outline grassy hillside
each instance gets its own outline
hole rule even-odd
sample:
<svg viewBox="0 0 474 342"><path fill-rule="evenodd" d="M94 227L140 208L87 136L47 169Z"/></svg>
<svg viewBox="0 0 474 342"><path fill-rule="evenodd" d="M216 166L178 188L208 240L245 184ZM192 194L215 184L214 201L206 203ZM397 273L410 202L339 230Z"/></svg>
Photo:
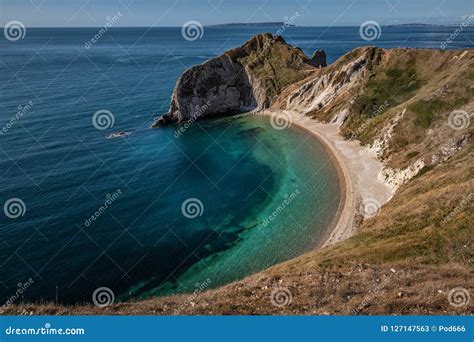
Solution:
<svg viewBox="0 0 474 342"><path fill-rule="evenodd" d="M430 158L450 141L455 143L471 132L470 130L454 130L449 125L449 115L455 110L464 110L468 115L473 108L474 98L474 52L470 50L464 54L463 50L447 51L404 49L382 50L378 48L372 60L373 64L360 84L328 108L323 108L320 113L313 113L314 118L328 121L331 117L326 115L336 107L350 109L350 114L340 129L344 137L359 139L363 145L371 145L380 134L382 129L390 124L399 113L405 110L403 117L395 125L392 139L388 140L388 145L382 156L389 166L402 169L420 158Z"/></svg>

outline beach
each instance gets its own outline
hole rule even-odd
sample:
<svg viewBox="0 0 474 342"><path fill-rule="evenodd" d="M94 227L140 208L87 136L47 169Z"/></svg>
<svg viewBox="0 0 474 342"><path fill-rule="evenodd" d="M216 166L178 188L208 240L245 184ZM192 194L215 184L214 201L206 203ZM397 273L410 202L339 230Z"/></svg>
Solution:
<svg viewBox="0 0 474 342"><path fill-rule="evenodd" d="M321 123L307 116L293 112L285 111L290 119L291 124L310 133L324 145L336 168L340 180L341 196L341 202L332 223L328 227L323 237L316 247L326 247L349 238L355 233L357 226L357 221L363 218L369 218L377 213L382 205L389 201L395 192L394 187L384 182L379 175L385 166L369 148L360 145L358 140L345 140L339 133L339 123ZM276 112L264 111L260 113L271 118ZM369 206L372 211L375 207L375 213L369 212L363 208Z"/></svg>

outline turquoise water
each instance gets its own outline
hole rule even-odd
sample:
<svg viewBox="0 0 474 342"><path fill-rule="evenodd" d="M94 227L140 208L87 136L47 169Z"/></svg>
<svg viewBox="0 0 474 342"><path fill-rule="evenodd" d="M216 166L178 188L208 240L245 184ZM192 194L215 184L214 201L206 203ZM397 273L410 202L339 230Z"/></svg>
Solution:
<svg viewBox="0 0 474 342"><path fill-rule="evenodd" d="M121 299L180 291L193 290L197 283L209 280L216 286L296 255L315 246L320 233L332 218L339 202L338 179L323 148L306 132L295 129L274 130L266 117L243 116L236 118L197 122L176 138L177 127L136 131L124 139L106 139L100 132L94 141L83 141L71 147L64 146L63 161L56 167L38 162L28 170L43 170L47 178L37 180L38 186L30 185L12 167L9 177L19 179L6 192L22 199L26 205L25 216L7 221L1 232L11 249L1 249L5 257L16 249L22 254L10 258L3 268L12 267L4 279L19 282L32 276L36 283L26 292L32 296L53 300L57 285L60 299L65 302L88 301L95 287L108 286ZM189 218L183 215L181 204L190 197L201 201L200 216ZM93 221L89 218L102 207L109 193L111 198L105 210ZM275 219L267 224L265 220L277 211ZM278 211L286 199L289 203L283 211ZM60 154L61 148L48 147Z"/></svg>
<svg viewBox="0 0 474 342"><path fill-rule="evenodd" d="M334 167L331 163L323 146L304 130L292 128L281 131L273 129L267 118L243 116L235 119L221 120L205 128L215 133L214 138L222 137L222 130L225 130L224 151L216 145L211 155L218 155L219 163L225 162L225 154L232 155L231 162L210 175L209 188L216 179L220 180L225 169L231 170L218 185L215 194L210 196L208 201L203 201L205 210L202 219L207 214L207 207L212 206L212 224L205 218L200 224L203 230L207 226L216 230L217 235L227 241L226 246L231 247L209 255L193 265L176 281L148 292L156 294L168 293L184 289L192 291L198 283L209 282L213 287L238 279L252 271L260 270L281 261L287 260L315 247L321 235L333 218L340 202L339 181ZM207 140L198 130L187 137L189 142ZM210 251L215 248L206 240L202 247Z"/></svg>
<svg viewBox="0 0 474 342"><path fill-rule="evenodd" d="M185 69L242 43L256 33L276 29L269 27L247 28L207 28L202 41L185 42L179 28L143 29L112 29L88 50L83 45L96 33L96 29L28 29L25 39L15 42L0 39L0 202L2 206L12 199L20 199L25 205L17 219L0 214L0 302L8 300L31 278L34 282L16 300L57 300L64 303L89 302L95 288L110 287L118 300L192 290L202 281L217 286L290 258L314 247L323 230L334 216L340 197L337 177L322 146L305 132L295 128L275 131L266 118L247 115L213 121L200 121L178 134L179 126L149 130L153 118L165 112L176 80ZM358 28L288 28L284 36L309 54L316 48L324 47L330 62L354 47L367 44L358 37ZM402 46L436 47L451 34L452 28L386 28L378 44L385 47ZM99 131L92 123L93 114L105 109L113 114L113 127ZM466 30L450 47L465 46L472 37L472 31ZM187 215L196 217L183 216L182 204L190 199L196 204ZM126 137L107 140L108 134L121 130L128 132Z"/></svg>

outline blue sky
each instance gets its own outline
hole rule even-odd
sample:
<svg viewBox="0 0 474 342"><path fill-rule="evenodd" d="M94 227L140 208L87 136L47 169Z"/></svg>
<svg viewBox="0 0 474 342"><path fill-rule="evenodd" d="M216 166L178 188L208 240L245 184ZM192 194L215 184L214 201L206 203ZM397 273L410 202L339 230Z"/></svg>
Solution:
<svg viewBox="0 0 474 342"><path fill-rule="evenodd" d="M368 20L374 20L382 24L391 24L413 22L448 24L460 23L463 16L474 14L474 0L296 0L290 1L276 0L134 0L0 0L0 27L12 20L19 20L29 27L42 26L103 26L107 17L112 17L119 11L122 15L116 26L179 26L190 20L196 20L204 25L235 22L283 21L298 12L298 16L295 24L303 26L356 25Z"/></svg>

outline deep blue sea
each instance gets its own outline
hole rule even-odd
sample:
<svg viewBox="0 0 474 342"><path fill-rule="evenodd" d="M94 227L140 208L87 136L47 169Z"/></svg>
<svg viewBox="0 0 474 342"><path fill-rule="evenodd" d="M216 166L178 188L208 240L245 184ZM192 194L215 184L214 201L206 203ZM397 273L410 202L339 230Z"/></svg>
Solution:
<svg viewBox="0 0 474 342"><path fill-rule="evenodd" d="M87 50L84 45L98 32L97 28L66 29L60 28L28 29L24 39L13 42L0 37L0 203L3 210L0 215L0 305L14 297L14 302L29 301L90 302L95 288L106 287L113 289L116 301L192 290L204 283L210 287L227 283L314 248L336 212L340 198L338 177L323 147L305 132L293 127L283 130L275 130L266 118L245 115L195 123L182 132L178 126L156 129L149 128L154 118L166 112L175 82L182 71L243 43L257 32L276 32L279 27L205 27L202 39L191 42L183 39L180 28L112 28ZM358 27L318 28L291 27L285 29L284 36L288 42L301 48L309 55L317 48L325 48L329 63L355 47L369 44L360 38ZM382 37L369 43L383 47L411 47L438 48L457 28L449 27L383 27ZM448 48L473 47L474 30L470 27L449 44ZM106 111L114 125L101 131L92 123L96 111ZM115 131L127 131L126 137L107 139ZM29 287L18 294L27 282Z"/></svg>

